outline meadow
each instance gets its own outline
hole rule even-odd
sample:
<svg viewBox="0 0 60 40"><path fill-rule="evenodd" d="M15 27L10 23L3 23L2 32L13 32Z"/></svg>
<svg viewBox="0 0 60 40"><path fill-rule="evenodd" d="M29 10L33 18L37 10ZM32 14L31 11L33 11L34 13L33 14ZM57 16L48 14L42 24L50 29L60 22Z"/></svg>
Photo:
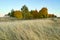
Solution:
<svg viewBox="0 0 60 40"><path fill-rule="evenodd" d="M22 20L8 21L0 21L0 40L60 40L60 18L58 19L59 18L55 18L53 19L43 19L29 20Z"/></svg>

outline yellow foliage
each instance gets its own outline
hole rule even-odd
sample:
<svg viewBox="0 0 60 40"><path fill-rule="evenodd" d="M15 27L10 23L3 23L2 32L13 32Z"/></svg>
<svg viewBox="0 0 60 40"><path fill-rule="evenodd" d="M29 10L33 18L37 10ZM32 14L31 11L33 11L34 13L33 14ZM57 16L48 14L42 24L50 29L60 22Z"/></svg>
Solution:
<svg viewBox="0 0 60 40"><path fill-rule="evenodd" d="M44 18L48 17L48 9L46 8L42 8L39 12L43 17Z"/></svg>
<svg viewBox="0 0 60 40"><path fill-rule="evenodd" d="M19 11L15 11L14 14L15 17L19 19L22 19L23 17L21 12Z"/></svg>

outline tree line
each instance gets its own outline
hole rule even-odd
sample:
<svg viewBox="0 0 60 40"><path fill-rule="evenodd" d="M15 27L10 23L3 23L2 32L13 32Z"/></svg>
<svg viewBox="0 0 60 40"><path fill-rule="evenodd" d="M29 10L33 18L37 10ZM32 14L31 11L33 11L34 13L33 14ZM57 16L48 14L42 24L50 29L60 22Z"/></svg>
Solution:
<svg viewBox="0 0 60 40"><path fill-rule="evenodd" d="M56 15L52 14L48 14L48 9L44 7L40 10L39 9L39 13L37 10L33 10L29 11L28 7L25 5L23 6L22 6L21 10L15 10L14 12L14 9L10 10L12 11L7 14L7 15L11 17L13 17L19 19L33 19L46 18L51 18L58 17Z"/></svg>

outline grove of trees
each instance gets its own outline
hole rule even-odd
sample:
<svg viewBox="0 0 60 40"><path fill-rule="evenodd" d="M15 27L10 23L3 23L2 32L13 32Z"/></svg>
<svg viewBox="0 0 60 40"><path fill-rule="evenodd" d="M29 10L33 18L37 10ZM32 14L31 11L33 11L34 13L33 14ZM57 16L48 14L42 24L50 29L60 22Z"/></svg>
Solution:
<svg viewBox="0 0 60 40"><path fill-rule="evenodd" d="M57 16L53 14L49 14L48 11L48 9L44 7L40 10L39 11L35 10L33 10L29 11L28 7L25 5L23 6L22 6L21 10L15 10L14 12L14 9L10 10L12 11L7 14L7 15L11 17L14 17L18 19L32 19L45 18L50 18L57 17Z"/></svg>

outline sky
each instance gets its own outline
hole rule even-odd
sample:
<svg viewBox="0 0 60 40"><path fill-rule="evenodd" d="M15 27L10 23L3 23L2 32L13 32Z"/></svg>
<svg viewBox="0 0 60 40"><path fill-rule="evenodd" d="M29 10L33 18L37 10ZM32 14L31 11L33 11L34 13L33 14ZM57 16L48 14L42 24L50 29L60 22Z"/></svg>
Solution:
<svg viewBox="0 0 60 40"><path fill-rule="evenodd" d="M48 8L48 13L50 14L54 14L58 16L59 18L60 16L60 0L0 0L0 17L4 16L4 15L9 13L12 9L16 10L20 10L23 5L26 5L29 9L30 10L36 10L34 9L38 10L42 10L40 9L44 7Z"/></svg>

